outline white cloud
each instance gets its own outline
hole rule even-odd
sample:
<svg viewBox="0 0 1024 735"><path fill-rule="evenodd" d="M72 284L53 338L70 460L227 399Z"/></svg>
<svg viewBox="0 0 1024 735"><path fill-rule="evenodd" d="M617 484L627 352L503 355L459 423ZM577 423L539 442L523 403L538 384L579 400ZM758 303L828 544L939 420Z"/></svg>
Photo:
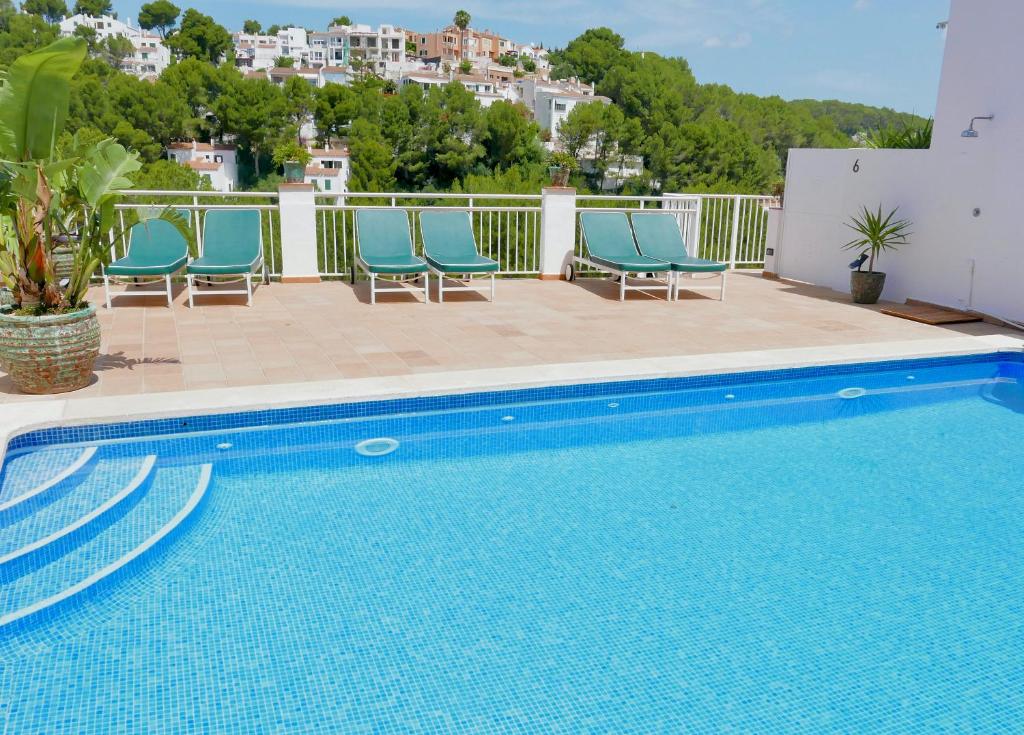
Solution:
<svg viewBox="0 0 1024 735"><path fill-rule="evenodd" d="M853 4L853 9L857 11L863 11L868 9L871 5L871 0L856 0Z"/></svg>
<svg viewBox="0 0 1024 735"><path fill-rule="evenodd" d="M705 39L702 45L707 48L718 48L724 45L723 41L720 37L716 36L712 36Z"/></svg>

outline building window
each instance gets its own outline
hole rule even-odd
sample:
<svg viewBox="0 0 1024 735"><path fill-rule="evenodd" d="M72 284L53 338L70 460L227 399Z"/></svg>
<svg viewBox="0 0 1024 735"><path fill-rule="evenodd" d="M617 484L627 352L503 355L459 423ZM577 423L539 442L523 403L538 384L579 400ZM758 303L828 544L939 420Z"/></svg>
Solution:
<svg viewBox="0 0 1024 735"><path fill-rule="evenodd" d="M224 159L223 156L218 154L219 155L214 155L214 162L219 163L223 163Z"/></svg>
<svg viewBox="0 0 1024 735"><path fill-rule="evenodd" d="M331 191L332 186L332 182L330 180L326 179L324 181L324 189L327 191Z"/></svg>
<svg viewBox="0 0 1024 735"><path fill-rule="evenodd" d="M566 111L566 103L554 102L554 110L557 112L562 112Z"/></svg>

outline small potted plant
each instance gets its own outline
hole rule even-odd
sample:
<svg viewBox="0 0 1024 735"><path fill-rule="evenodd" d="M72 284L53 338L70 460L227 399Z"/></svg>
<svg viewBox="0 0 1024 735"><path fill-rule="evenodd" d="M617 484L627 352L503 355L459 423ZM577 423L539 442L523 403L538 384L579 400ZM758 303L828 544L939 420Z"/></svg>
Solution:
<svg viewBox="0 0 1024 735"><path fill-rule="evenodd" d="M566 152L559 151L551 154L549 158L549 171L551 178L551 184L555 187L563 187L567 186L570 175L579 168L578 161L572 156Z"/></svg>
<svg viewBox="0 0 1024 735"><path fill-rule="evenodd" d="M69 37L15 60L7 71L0 92L0 285L4 286L0 319L0 362L20 391L36 394L68 392L88 385L100 347L100 329L93 306L85 300L92 276L100 265L109 261L112 245L123 235L115 208L118 190L132 187L128 176L142 167L136 155L111 139L87 141L76 136L56 154L53 142L60 137L69 107L71 79L86 56L86 41ZM158 215L184 228L184 221L168 208Z"/></svg>
<svg viewBox="0 0 1024 735"><path fill-rule="evenodd" d="M312 159L311 153L296 141L292 140L276 146L273 153L273 160L276 165L283 167L285 182L290 183L302 183L305 179L305 170Z"/></svg>
<svg viewBox="0 0 1024 735"><path fill-rule="evenodd" d="M861 215L852 217L845 225L857 233L857 237L843 246L846 250L862 250L861 256L851 264L851 268L857 268L851 274L851 294L855 303L862 304L876 304L883 292L886 276L885 272L876 272L873 267L883 251L895 251L901 246L909 243L911 221L896 218L898 207L884 215L880 204L877 210L873 212L866 207L862 207ZM862 270L865 261L868 267L867 271Z"/></svg>

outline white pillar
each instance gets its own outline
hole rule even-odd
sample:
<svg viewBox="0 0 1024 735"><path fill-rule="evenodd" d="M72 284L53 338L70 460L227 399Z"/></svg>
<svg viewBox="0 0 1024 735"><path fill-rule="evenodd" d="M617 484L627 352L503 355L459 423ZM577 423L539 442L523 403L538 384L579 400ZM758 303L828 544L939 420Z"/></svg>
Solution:
<svg viewBox="0 0 1024 735"><path fill-rule="evenodd" d="M784 210L780 207L771 207L768 211L766 238L766 244L763 274L764 278L776 278L780 275L781 255L783 214Z"/></svg>
<svg viewBox="0 0 1024 735"><path fill-rule="evenodd" d="M307 283L320 281L317 253L316 215L314 189L312 184L285 184L279 185L280 222L281 232L281 283Z"/></svg>
<svg viewBox="0 0 1024 735"><path fill-rule="evenodd" d="M571 187L547 187L542 190L541 211L540 266L542 279L552 279L564 278L565 266L572 262L576 238L576 189Z"/></svg>

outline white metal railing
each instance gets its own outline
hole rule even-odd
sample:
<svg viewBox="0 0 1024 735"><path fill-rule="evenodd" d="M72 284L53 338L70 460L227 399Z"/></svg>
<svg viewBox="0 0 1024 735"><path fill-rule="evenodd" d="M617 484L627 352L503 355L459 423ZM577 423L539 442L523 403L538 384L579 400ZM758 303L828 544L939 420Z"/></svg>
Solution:
<svg viewBox="0 0 1024 735"><path fill-rule="evenodd" d="M282 254L278 192L235 192L227 193L212 191L127 190L119 192L121 200L114 208L118 213L121 232L126 232L126 226L131 224L130 218L133 212L148 206L171 206L188 214L190 223L195 230L198 249L202 253L203 233L203 214L212 210L248 209L260 211L264 257L264 277L278 277L281 272ZM127 236L114 243L112 257L117 258L123 256L127 249Z"/></svg>
<svg viewBox="0 0 1024 735"><path fill-rule="evenodd" d="M502 275L537 275L541 270L542 197L538 194L513 194L316 192L315 208L318 271L322 277L351 277L356 249L354 211L363 208L398 208L408 213L416 251L423 252L418 213L430 208L469 211L480 253L498 261ZM767 211L777 200L762 195L669 194L658 196L579 195L576 200L577 213L584 211L640 212L654 209L670 211L675 215L690 253L729 264L730 268L763 266L767 229ZM243 208L260 210L264 248L265 276L278 278L282 272L282 237L278 192L211 192L132 190L121 192L122 200L116 206L122 225L131 225L132 212L146 206L173 206L187 212L195 226L197 241L201 251L203 234L202 215L209 210ZM118 258L126 252L126 239L115 243L113 255ZM582 238L577 217L576 253L582 255Z"/></svg>
<svg viewBox="0 0 1024 735"><path fill-rule="evenodd" d="M500 275L537 275L540 271L541 196L537 195L499 194L344 193L318 192L316 198L318 257L321 275L328 277L352 277L355 261L355 211L359 209L399 209L408 213L415 250L422 253L422 240L418 214L425 210L449 210L469 212L478 247L482 255L498 261Z"/></svg>
<svg viewBox="0 0 1024 735"><path fill-rule="evenodd" d="M676 216L680 229L691 255L728 263L730 268L762 266L764 262L768 209L778 201L770 196L747 195L686 194L670 194L659 196L580 195L577 199L577 212L592 211L641 212L655 209L672 211ZM580 256L583 251L582 232L577 224L576 252Z"/></svg>

